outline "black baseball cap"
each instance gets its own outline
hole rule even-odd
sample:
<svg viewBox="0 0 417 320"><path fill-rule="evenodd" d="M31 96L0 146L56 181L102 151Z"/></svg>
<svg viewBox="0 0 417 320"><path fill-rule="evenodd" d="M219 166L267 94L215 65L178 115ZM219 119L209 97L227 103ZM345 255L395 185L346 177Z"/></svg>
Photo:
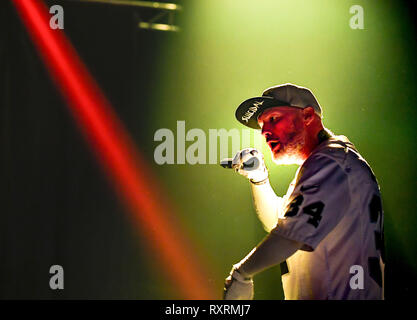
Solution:
<svg viewBox="0 0 417 320"><path fill-rule="evenodd" d="M258 117L266 110L273 107L286 106L301 108L305 108L310 106L314 109L316 114L322 117L322 110L317 100L308 88L298 86L290 83L279 85L268 88L263 92L261 97L255 97L246 100L239 105L235 113L236 119L245 126L255 129L261 129L258 123Z"/></svg>

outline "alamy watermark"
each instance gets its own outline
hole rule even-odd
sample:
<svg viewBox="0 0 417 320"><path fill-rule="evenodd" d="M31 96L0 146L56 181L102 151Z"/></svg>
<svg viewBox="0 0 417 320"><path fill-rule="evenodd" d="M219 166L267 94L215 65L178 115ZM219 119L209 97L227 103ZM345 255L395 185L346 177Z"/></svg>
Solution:
<svg viewBox="0 0 417 320"><path fill-rule="evenodd" d="M264 139L260 132L247 128L239 130L234 128L229 130L223 128L217 129L209 129L208 132L198 128L193 128L186 131L185 121L177 121L176 133L167 128L162 128L157 130L154 135L154 141L161 142L156 147L154 151L154 159L156 163L160 165L169 164L218 164L223 158L232 157L243 148L250 147L261 149Z"/></svg>
<svg viewBox="0 0 417 320"><path fill-rule="evenodd" d="M49 24L51 29L64 29L64 10L62 6L58 5L54 5L50 7L49 13L54 15L50 18Z"/></svg>
<svg viewBox="0 0 417 320"><path fill-rule="evenodd" d="M349 273L354 275L350 278L349 284L352 290L356 290L360 289L360 290L364 289L364 271L362 266L358 265L352 265L350 268Z"/></svg>
<svg viewBox="0 0 417 320"><path fill-rule="evenodd" d="M349 25L351 29L364 29L364 10L362 6L358 5L354 5L350 7L349 12L349 13L353 15L350 19L349 21Z"/></svg>
<svg viewBox="0 0 417 320"><path fill-rule="evenodd" d="M52 265L49 270L49 273L53 275L50 279L49 284L49 285L52 290L56 290L58 289L63 290L64 288L64 270L62 266L60 265Z"/></svg>

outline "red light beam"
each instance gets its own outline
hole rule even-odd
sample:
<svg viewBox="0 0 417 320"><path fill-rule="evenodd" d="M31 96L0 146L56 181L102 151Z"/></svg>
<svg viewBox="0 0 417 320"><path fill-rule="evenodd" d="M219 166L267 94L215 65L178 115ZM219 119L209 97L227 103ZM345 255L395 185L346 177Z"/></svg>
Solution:
<svg viewBox="0 0 417 320"><path fill-rule="evenodd" d="M52 30L49 25L50 16L47 7L41 0L13 0L15 6L52 77L66 100L71 111L84 135L106 171L116 186L117 191L121 193L137 225L146 236L154 252L158 254L159 262L169 274L185 299L212 299L216 296L208 284L207 274L203 269L202 264L197 262L191 248L174 220L175 216L169 206L160 195L160 189L149 167L137 151L134 144L113 110L110 104L86 68L64 33L60 29Z"/></svg>

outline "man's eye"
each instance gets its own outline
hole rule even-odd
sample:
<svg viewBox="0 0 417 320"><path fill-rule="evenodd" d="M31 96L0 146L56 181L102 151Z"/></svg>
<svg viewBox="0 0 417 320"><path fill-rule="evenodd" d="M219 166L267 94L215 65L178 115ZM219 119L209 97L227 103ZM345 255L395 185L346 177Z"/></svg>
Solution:
<svg viewBox="0 0 417 320"><path fill-rule="evenodd" d="M270 121L273 122L277 122L279 119L279 117L275 116L274 116L270 118Z"/></svg>

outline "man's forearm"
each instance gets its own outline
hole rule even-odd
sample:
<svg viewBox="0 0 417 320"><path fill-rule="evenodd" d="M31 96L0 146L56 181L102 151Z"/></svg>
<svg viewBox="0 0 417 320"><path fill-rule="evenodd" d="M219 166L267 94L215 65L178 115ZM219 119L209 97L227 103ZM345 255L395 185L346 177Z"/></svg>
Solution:
<svg viewBox="0 0 417 320"><path fill-rule="evenodd" d="M302 243L288 239L273 233L271 233L255 248L241 261L235 267L242 276L250 278L256 274L266 269L282 262L288 258L301 248Z"/></svg>
<svg viewBox="0 0 417 320"><path fill-rule="evenodd" d="M251 187L255 209L258 216L263 225L265 230L269 232L274 228L278 221L278 213L282 205L283 199L277 196L271 186L268 179L264 184L258 185L251 183Z"/></svg>

